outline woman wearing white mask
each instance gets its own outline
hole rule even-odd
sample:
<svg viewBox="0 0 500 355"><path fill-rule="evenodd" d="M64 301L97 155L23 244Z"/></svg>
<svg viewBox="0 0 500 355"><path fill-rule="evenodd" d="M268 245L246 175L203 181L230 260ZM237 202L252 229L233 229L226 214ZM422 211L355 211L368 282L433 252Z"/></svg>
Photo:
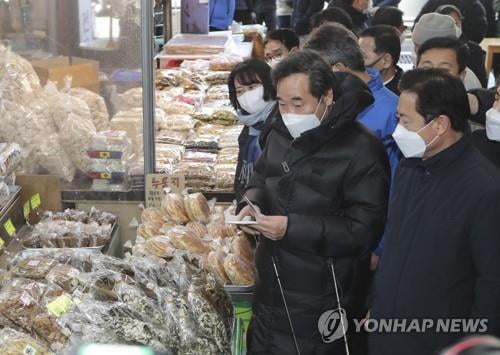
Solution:
<svg viewBox="0 0 500 355"><path fill-rule="evenodd" d="M480 150L482 154L498 167L500 167L500 85L496 90L494 105L486 112L486 119L485 123L486 129L476 131L472 133L474 145Z"/></svg>
<svg viewBox="0 0 500 355"><path fill-rule="evenodd" d="M239 154L234 186L237 200L241 199L241 193L248 183L253 172L253 167L260 156L264 147L266 135L269 129L269 123L277 112L277 108L275 98L275 89L272 83L271 76L271 68L265 63L256 59L251 59L237 65L231 73L228 79L228 84L231 103L238 113L239 122L245 126L242 131L239 137Z"/></svg>
<svg viewBox="0 0 500 355"><path fill-rule="evenodd" d="M262 211L251 213L251 206L240 205L239 219L253 215L258 223L244 229L253 234L261 235L255 257L258 276L254 296L253 316L248 345L248 354L295 354L340 355L346 353L346 342L351 354L366 354L363 344L363 335L355 332L354 319L361 319L366 315L365 303L369 284L370 254L383 231L388 197L389 173L388 159L383 144L356 120L357 115L373 103L373 97L368 87L358 78L348 73L333 73L330 66L314 51L304 50L292 54L279 63L273 71L281 117L277 115L267 139L267 143L244 195ZM343 325L334 322L341 315Z"/></svg>

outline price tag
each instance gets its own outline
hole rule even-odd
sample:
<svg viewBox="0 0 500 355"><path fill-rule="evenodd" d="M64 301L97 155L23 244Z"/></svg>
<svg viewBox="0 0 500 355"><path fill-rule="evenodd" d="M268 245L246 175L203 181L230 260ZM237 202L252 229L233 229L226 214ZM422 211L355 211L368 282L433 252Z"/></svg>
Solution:
<svg viewBox="0 0 500 355"><path fill-rule="evenodd" d="M4 227L8 235L11 237L16 234L16 230L10 218L9 220L8 218L7 222L4 223Z"/></svg>
<svg viewBox="0 0 500 355"><path fill-rule="evenodd" d="M61 295L47 305L47 307L48 311L58 318L71 309L75 306L75 304L71 298L69 296L65 295Z"/></svg>
<svg viewBox="0 0 500 355"><path fill-rule="evenodd" d="M29 200L25 202L23 206L23 210L24 218L27 219L28 219L29 216L31 211L30 201Z"/></svg>
<svg viewBox="0 0 500 355"><path fill-rule="evenodd" d="M36 355L37 351L34 347L28 344L24 347L22 354L25 355Z"/></svg>
<svg viewBox="0 0 500 355"><path fill-rule="evenodd" d="M2 249L4 247L5 243L5 242L1 237L0 240L0 249Z"/></svg>
<svg viewBox="0 0 500 355"><path fill-rule="evenodd" d="M101 151L103 152L99 152L99 157L102 159L109 159L111 155L110 152L106 151Z"/></svg>
<svg viewBox="0 0 500 355"><path fill-rule="evenodd" d="M41 206L41 198L39 192L31 197L31 207L33 210L36 209Z"/></svg>

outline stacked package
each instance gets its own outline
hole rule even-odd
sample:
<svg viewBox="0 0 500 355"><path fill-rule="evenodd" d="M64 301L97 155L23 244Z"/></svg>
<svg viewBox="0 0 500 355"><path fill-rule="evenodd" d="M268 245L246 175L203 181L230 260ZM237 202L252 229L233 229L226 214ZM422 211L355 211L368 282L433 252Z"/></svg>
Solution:
<svg viewBox="0 0 500 355"><path fill-rule="evenodd" d="M93 138L90 149L87 153L91 160L90 166L88 174L93 180L92 188L96 190L124 190L128 174L129 164L131 157L131 144L125 131L104 131L96 134Z"/></svg>
<svg viewBox="0 0 500 355"><path fill-rule="evenodd" d="M15 183L15 171L22 162L22 154L20 146L16 143L0 143L0 207L2 207L8 200L11 194L16 188Z"/></svg>
<svg viewBox="0 0 500 355"><path fill-rule="evenodd" d="M232 213L234 205L227 210L222 207L209 204L201 193L187 194L168 193L162 202L161 208L149 208L144 210L142 216L142 222L137 231L138 235L133 251L137 255L151 255L168 259L180 249L194 254L203 268L213 274L222 284L229 285L247 286L255 284L254 252L251 239L231 225L225 223L227 213Z"/></svg>
<svg viewBox="0 0 500 355"><path fill-rule="evenodd" d="M23 246L30 249L37 248L98 248L102 249L108 246L112 236L113 228L116 222L116 216L106 212L101 212L93 207L89 213L68 209L63 212L54 213L50 212L44 213L41 220L22 241Z"/></svg>

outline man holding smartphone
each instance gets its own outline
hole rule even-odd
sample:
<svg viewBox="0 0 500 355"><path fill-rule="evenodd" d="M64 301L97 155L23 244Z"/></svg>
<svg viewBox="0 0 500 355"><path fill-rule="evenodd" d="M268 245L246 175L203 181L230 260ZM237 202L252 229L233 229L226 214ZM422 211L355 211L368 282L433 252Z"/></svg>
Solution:
<svg viewBox="0 0 500 355"><path fill-rule="evenodd" d="M366 354L362 341L354 331L353 319L362 319L366 313L365 304L369 280L370 255L383 231L388 197L389 165L383 144L356 120L357 115L374 101L367 86L357 77L344 73L334 74L328 64L314 51L305 50L290 55L277 65L273 72L273 79L277 87L280 116L273 125L264 151L257 164L240 207L239 220L252 215L258 224L241 226L251 234L261 235L256 252L257 279L254 297L253 318L250 327L248 343L249 354Z"/></svg>

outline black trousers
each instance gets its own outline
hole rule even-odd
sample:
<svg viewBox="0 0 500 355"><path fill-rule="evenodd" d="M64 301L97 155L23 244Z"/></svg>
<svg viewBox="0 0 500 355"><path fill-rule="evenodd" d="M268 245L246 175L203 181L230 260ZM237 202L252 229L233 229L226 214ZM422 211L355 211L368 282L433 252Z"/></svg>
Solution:
<svg viewBox="0 0 500 355"><path fill-rule="evenodd" d="M277 28L277 20L276 11L272 11L272 12L259 13L255 14L257 15L257 24L260 24L265 23L266 26L268 30L269 31L273 30Z"/></svg>
<svg viewBox="0 0 500 355"><path fill-rule="evenodd" d="M252 11L246 10L236 10L234 16L234 21L238 23L242 23L244 25L250 25L254 23L254 19L252 16Z"/></svg>

